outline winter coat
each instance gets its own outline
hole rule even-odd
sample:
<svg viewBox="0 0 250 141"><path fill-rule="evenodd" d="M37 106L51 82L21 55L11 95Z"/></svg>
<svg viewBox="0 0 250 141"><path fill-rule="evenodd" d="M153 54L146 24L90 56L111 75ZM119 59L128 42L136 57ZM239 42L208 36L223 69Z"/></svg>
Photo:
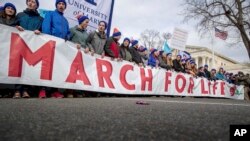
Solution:
<svg viewBox="0 0 250 141"><path fill-rule="evenodd" d="M72 27L70 30L70 34L71 32L70 37L70 41L74 42L75 43L80 44L82 48L86 48L87 47L87 43L86 43L88 36L88 35L87 31L83 29L83 30L79 28L77 27L79 26L74 26L76 27Z"/></svg>
<svg viewBox="0 0 250 141"><path fill-rule="evenodd" d="M91 32L88 37L87 40L87 45L89 48L93 48L94 52L97 54L101 55L104 51L104 47L106 43L107 38L105 33L103 34L102 34L98 31L93 31L95 32Z"/></svg>
<svg viewBox="0 0 250 141"><path fill-rule="evenodd" d="M16 17L14 17L9 20L4 16L4 11L1 11L0 14L0 24L2 24L10 26L15 26L16 24Z"/></svg>
<svg viewBox="0 0 250 141"><path fill-rule="evenodd" d="M181 64L180 61L179 61L175 59L174 61L173 59L173 67L176 72L184 72L184 69L183 69Z"/></svg>
<svg viewBox="0 0 250 141"><path fill-rule="evenodd" d="M105 56L106 55L110 57L116 58L120 57L119 44L113 37L112 37L108 38L108 39L104 47L105 52Z"/></svg>
<svg viewBox="0 0 250 141"><path fill-rule="evenodd" d="M131 62L132 60L132 56L130 52L129 47L126 47L122 44L120 47L120 55L123 60L126 60Z"/></svg>
<svg viewBox="0 0 250 141"><path fill-rule="evenodd" d="M16 19L16 25L20 26L26 30L32 30L30 31L39 30L41 31L43 20L43 19L38 12L39 11L35 11L27 9L22 12L17 14Z"/></svg>
<svg viewBox="0 0 250 141"><path fill-rule="evenodd" d="M209 71L206 69L204 69L205 75L207 79L210 79L211 76Z"/></svg>
<svg viewBox="0 0 250 141"><path fill-rule="evenodd" d="M46 14L42 26L42 32L57 37L67 40L71 37L70 36L69 24L67 20L63 15L63 13L62 13L57 10L53 11L51 11Z"/></svg>
<svg viewBox="0 0 250 141"><path fill-rule="evenodd" d="M158 67L159 63L158 57L155 57L154 54L150 54L148 61L148 65L154 67ZM158 63L158 64L157 65L157 63Z"/></svg>
<svg viewBox="0 0 250 141"><path fill-rule="evenodd" d="M162 68L164 68L168 70L171 70L171 66L170 66L167 64L166 63L163 58L163 56L159 55L158 58L159 62L159 66Z"/></svg>
<svg viewBox="0 0 250 141"><path fill-rule="evenodd" d="M143 63L142 59L139 53L135 47L130 47L130 52L132 56L132 60L138 64L141 63Z"/></svg>
<svg viewBox="0 0 250 141"><path fill-rule="evenodd" d="M200 70L197 74L198 77L206 77L205 73L204 72L200 72Z"/></svg>
<svg viewBox="0 0 250 141"><path fill-rule="evenodd" d="M225 80L226 79L223 73L222 75L219 71L216 75L216 78L219 80Z"/></svg>

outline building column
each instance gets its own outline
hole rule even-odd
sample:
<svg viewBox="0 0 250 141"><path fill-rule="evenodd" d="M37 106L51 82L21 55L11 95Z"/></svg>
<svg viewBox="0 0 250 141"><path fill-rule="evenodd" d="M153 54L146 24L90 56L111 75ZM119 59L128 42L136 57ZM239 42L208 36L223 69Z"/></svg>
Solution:
<svg viewBox="0 0 250 141"><path fill-rule="evenodd" d="M195 60L196 65L199 66L198 61L199 63L199 57L196 57Z"/></svg>
<svg viewBox="0 0 250 141"><path fill-rule="evenodd" d="M206 57L202 57L202 64L200 65L204 66L205 65Z"/></svg>
<svg viewBox="0 0 250 141"><path fill-rule="evenodd" d="M210 63L210 58L207 58L207 64L209 67L210 68L211 68Z"/></svg>

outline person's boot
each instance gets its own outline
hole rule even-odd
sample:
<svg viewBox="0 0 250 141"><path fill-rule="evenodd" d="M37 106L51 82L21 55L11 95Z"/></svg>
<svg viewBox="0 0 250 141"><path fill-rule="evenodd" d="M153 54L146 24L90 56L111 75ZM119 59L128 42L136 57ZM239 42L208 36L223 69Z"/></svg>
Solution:
<svg viewBox="0 0 250 141"><path fill-rule="evenodd" d="M39 94L39 98L46 98L46 94L45 90L40 90Z"/></svg>
<svg viewBox="0 0 250 141"><path fill-rule="evenodd" d="M24 91L23 94L22 98L30 98L30 96L27 91Z"/></svg>
<svg viewBox="0 0 250 141"><path fill-rule="evenodd" d="M14 99L18 99L21 98L21 93L18 91L16 91L13 97Z"/></svg>

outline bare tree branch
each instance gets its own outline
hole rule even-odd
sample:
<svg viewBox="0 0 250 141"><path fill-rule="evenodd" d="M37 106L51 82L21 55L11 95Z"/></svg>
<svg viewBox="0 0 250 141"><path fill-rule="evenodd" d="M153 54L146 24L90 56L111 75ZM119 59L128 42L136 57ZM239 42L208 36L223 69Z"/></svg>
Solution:
<svg viewBox="0 0 250 141"><path fill-rule="evenodd" d="M239 41L243 42L248 52L249 57L250 59L250 41L249 37L250 27L250 2L245 0L183 0L185 1L184 5L185 9L182 14L186 17L184 17L184 22L189 22L187 21L193 20L198 21L197 24L197 28L200 34L202 33L203 34L212 29L215 27L220 27L224 30L226 30L231 32L234 33L229 35L237 35L238 39L239 40L235 40L235 38L229 37L231 39L235 41L235 43L239 42Z"/></svg>

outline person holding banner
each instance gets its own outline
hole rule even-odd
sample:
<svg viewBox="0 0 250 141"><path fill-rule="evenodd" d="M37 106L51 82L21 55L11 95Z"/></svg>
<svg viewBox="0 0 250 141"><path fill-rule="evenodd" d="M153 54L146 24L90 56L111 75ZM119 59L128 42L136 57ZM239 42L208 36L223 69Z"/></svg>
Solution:
<svg viewBox="0 0 250 141"><path fill-rule="evenodd" d="M150 54L148 62L148 65L152 67L156 67L157 68L159 64L158 55L159 57L159 51L157 49L153 49Z"/></svg>
<svg viewBox="0 0 250 141"><path fill-rule="evenodd" d="M56 9L57 10L46 13L45 18L42 24L42 32L60 38L67 40L69 39L70 35L69 24L67 20L63 15L65 10L67 6L67 4L65 0L56 0L56 5L55 3Z"/></svg>
<svg viewBox="0 0 250 141"><path fill-rule="evenodd" d="M130 39L128 38L124 38L123 42L120 47L120 55L122 58L122 59L127 61L132 62L132 56L129 49Z"/></svg>
<svg viewBox="0 0 250 141"><path fill-rule="evenodd" d="M6 3L3 8L3 11L0 11L0 24L2 24L10 26L15 26L16 18L16 8L14 4L10 3Z"/></svg>
<svg viewBox="0 0 250 141"><path fill-rule="evenodd" d="M89 48L87 45L87 41L86 43L88 36L88 34L86 30L89 23L89 18L87 16L79 15L78 18L79 25L76 26L71 28L70 31L71 35L70 36L70 41L71 41L77 44L77 49L83 48L85 53L89 53L87 52L91 51L93 52L93 48Z"/></svg>
<svg viewBox="0 0 250 141"><path fill-rule="evenodd" d="M102 59L103 58L105 54L104 49L105 43L106 45L107 36L105 32L105 31L107 27L107 23L104 21L100 21L98 25L98 29L97 30L90 33L87 39L87 45L89 48L93 48L93 49L96 54L102 55Z"/></svg>
<svg viewBox="0 0 250 141"><path fill-rule="evenodd" d="M184 72L184 69L181 63L181 55L177 55L176 59L174 60L173 61L173 67L176 72ZM191 70L191 67L190 68Z"/></svg>
<svg viewBox="0 0 250 141"><path fill-rule="evenodd" d="M30 31L34 31L35 34L40 34L41 32L41 30L43 19L40 15L37 10L39 6L39 1L37 0L26 0L27 8L27 9L22 12L18 13L16 19L17 17L16 27L19 31L30 30Z"/></svg>
<svg viewBox="0 0 250 141"><path fill-rule="evenodd" d="M87 41L87 37L88 39L87 27L89 23L89 18L86 16L82 15L78 15L77 17L79 24L74 27L73 26L70 30L71 35L70 36L70 41L71 41L77 44L77 49L79 49L83 48L85 53L89 53L91 50L92 54L93 55L94 55L93 48L90 49L87 45L86 39ZM78 90L77 91L71 90L66 90L67 96L68 98L72 98L74 97L73 93L75 92L77 93L77 97L82 97L82 91Z"/></svg>
<svg viewBox="0 0 250 141"><path fill-rule="evenodd" d="M159 66L162 68L166 69L167 70L171 70L171 67L170 66L166 64L165 60L167 57L165 52L164 51L160 51L158 58L159 62Z"/></svg>
<svg viewBox="0 0 250 141"><path fill-rule="evenodd" d="M139 47L138 43L140 43L136 40L133 40L131 44L132 44L130 48L130 51L132 56L132 60L136 63L141 67L144 66L142 59L138 51L137 50Z"/></svg>
<svg viewBox="0 0 250 141"><path fill-rule="evenodd" d="M116 28L114 28L114 31L112 37L108 38L106 44L104 48L105 52L105 56L106 55L112 58L112 59L114 58L118 58L118 60L122 60L119 58L121 58L120 53L119 44L118 40L119 41L121 37L121 32Z"/></svg>
<svg viewBox="0 0 250 141"><path fill-rule="evenodd" d="M138 50L139 53L141 57L144 64L145 67L148 63L149 55L148 51L146 47L140 46Z"/></svg>
<svg viewBox="0 0 250 141"><path fill-rule="evenodd" d="M172 70L173 68L173 62L172 57L172 53L165 53L164 51L163 55L163 57L164 55L163 60L167 66L167 70Z"/></svg>
<svg viewBox="0 0 250 141"><path fill-rule="evenodd" d="M224 69L222 67L218 70L220 71L216 74L216 78L219 80L226 80L224 73Z"/></svg>

